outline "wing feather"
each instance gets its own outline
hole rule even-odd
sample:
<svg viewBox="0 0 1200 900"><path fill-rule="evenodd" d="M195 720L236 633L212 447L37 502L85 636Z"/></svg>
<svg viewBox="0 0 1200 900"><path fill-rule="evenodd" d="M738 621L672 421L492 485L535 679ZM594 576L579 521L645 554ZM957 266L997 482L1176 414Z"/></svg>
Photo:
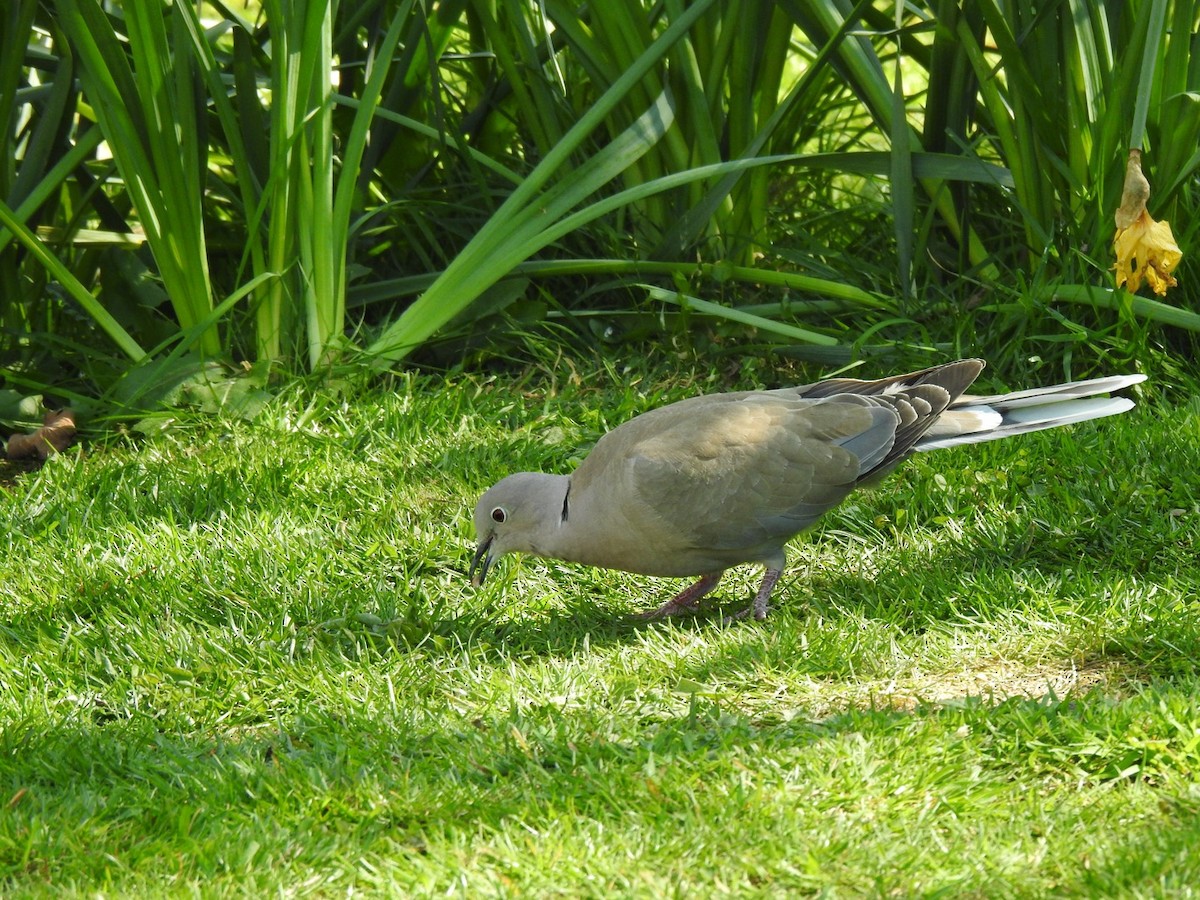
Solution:
<svg viewBox="0 0 1200 900"><path fill-rule="evenodd" d="M660 526L667 523L690 547L732 551L769 545L777 548L846 497L873 460L884 457L893 444L897 418L891 410L866 404L782 398L763 392L734 400L669 406L674 415L660 417L653 430L630 446L624 469L624 491Z"/></svg>

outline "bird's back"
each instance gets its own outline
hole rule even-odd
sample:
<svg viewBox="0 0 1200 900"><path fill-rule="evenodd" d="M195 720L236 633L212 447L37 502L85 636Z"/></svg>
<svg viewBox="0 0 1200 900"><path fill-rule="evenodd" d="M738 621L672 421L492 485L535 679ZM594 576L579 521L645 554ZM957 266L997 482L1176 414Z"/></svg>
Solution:
<svg viewBox="0 0 1200 900"><path fill-rule="evenodd" d="M967 361L873 383L843 379L832 389L829 382L788 389L718 394L693 398L645 413L605 435L572 476L570 498L578 517L579 545L588 547L589 558L580 561L658 575L684 575L718 570L738 563L777 556L788 539L807 528L864 480L882 476L910 453L915 442L977 374L983 364Z"/></svg>

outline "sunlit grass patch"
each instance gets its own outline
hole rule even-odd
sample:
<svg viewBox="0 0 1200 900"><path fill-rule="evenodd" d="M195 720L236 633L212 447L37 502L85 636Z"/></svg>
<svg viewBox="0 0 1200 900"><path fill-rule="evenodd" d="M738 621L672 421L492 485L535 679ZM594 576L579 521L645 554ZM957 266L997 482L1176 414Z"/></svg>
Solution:
<svg viewBox="0 0 1200 900"><path fill-rule="evenodd" d="M730 574L709 616L645 624L630 618L676 590L679 583L529 559L505 559L484 591L466 584L473 500L495 478L523 467L567 471L602 431L655 404L716 385L703 374L675 381L649 371L604 371L560 382L410 378L392 392L333 399L286 391L254 422L189 419L148 438L76 447L34 472L18 473L0 493L0 868L5 893L312 893L632 895L807 892L995 894L1173 892L1194 883L1200 720L1194 709L1200 581L1194 558L1200 532L1200 418L1148 395L1132 414L1067 430L933 454L911 461L876 491L858 494L794 547L767 622L722 625L719 611L743 607L758 577L751 567Z"/></svg>

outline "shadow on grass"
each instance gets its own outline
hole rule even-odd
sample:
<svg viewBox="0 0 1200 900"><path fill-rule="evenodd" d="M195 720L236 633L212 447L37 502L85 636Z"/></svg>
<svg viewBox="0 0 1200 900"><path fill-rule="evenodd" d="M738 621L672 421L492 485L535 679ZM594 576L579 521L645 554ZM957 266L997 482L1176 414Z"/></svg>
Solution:
<svg viewBox="0 0 1200 900"><path fill-rule="evenodd" d="M398 636L411 647L434 635L461 649L482 641L517 655L572 656L588 647L627 642L639 634L667 628L705 635L726 631L795 639L815 620L825 629L860 629L865 624L903 637L1028 617L1033 628L1044 615L1069 623L1075 618L1113 653L1144 664L1156 675L1179 673L1180 661L1200 658L1200 623L1174 599L1196 575L1180 572L1179 553L1139 558L1136 569L1104 549L1107 536L1082 528L1073 534L1060 531L1006 546L968 534L917 560L924 570L919 574L883 560L884 550L872 562L873 574L822 571L809 578L803 561L795 560L776 590L768 620L725 623L722 618L746 610L752 596L722 589L703 602L699 615L643 621L634 612L607 602L602 592L558 601L548 609L523 610L518 585L508 585L503 606L469 603L464 611L401 624ZM633 604L635 610L652 608L687 582L674 579L646 579L646 593ZM739 642L739 654L752 653L752 642ZM1164 658L1170 648L1179 660ZM896 557L912 566L913 558Z"/></svg>
<svg viewBox="0 0 1200 900"><path fill-rule="evenodd" d="M39 460L11 460L5 457L0 457L0 489L12 489L18 486L20 481L42 467L43 462Z"/></svg>
<svg viewBox="0 0 1200 900"><path fill-rule="evenodd" d="M24 878L81 885L110 881L114 871L151 877L164 866L191 878L234 875L252 865L298 871L331 863L321 855L351 834L355 858L375 866L439 856L443 865L461 864L463 846L488 846L499 836L555 834L554 844L596 822L608 835L633 826L643 859L673 859L680 850L691 851L689 828L754 842L778 839L776 819L786 818L796 850L822 862L812 872L886 874L889 863L855 847L856 809L871 807L870 820L891 833L938 828L943 840L960 841L951 857L974 858L983 850L1034 857L1021 838L1007 833L996 847L980 848L955 824L1036 779L1042 792L1084 776L1071 790L1154 776L1135 740L1113 740L1102 708L1073 701L1011 701L993 706L972 701L954 708L850 710L816 721L800 717L763 722L729 711L717 699L693 697L684 712L672 716L658 703L631 698L620 707L551 705L463 716L431 729L416 710L402 708L389 717L315 708L263 726L217 737L167 732L149 715L83 708L61 724L6 727L0 745L10 797L0 829L0 871L11 886ZM1077 882L1085 886L1149 884L1174 872L1185 841L1162 838L1163 829L1197 835L1193 810L1163 805L1155 816L1133 818L1126 833L1106 838L1106 858L1092 858ZM939 745L938 755L920 763L908 745ZM1022 877L1058 877L1031 864ZM983 768L989 788L962 773ZM915 799L896 801L916 778ZM1069 809L1060 825L1065 836L1074 828ZM783 815L780 800L804 813Z"/></svg>

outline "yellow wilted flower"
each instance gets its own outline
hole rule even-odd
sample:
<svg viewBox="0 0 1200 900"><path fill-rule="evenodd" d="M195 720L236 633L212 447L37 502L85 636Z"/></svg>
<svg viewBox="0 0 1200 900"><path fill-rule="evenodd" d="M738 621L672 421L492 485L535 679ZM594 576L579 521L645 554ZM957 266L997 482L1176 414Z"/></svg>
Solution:
<svg viewBox="0 0 1200 900"><path fill-rule="evenodd" d="M1130 291L1137 292L1144 277L1157 295L1164 296L1168 288L1178 284L1172 273L1182 257L1168 222L1155 222L1148 213L1146 206L1150 193L1150 186L1142 171L1140 163L1141 151L1132 148L1129 152L1121 206L1115 213L1116 233L1114 243L1116 258L1116 283L1118 287L1127 284Z"/></svg>

